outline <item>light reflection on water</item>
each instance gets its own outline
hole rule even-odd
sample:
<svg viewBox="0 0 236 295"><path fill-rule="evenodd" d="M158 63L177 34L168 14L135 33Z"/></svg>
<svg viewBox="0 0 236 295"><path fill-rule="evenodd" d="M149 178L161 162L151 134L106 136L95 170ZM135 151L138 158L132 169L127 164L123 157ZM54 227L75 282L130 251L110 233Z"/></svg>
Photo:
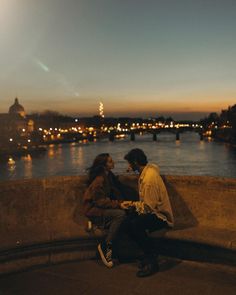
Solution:
<svg viewBox="0 0 236 295"><path fill-rule="evenodd" d="M25 178L31 178L33 177L32 172L33 172L32 165L32 159L31 155L29 155L22 157L22 158L25 163L24 168L25 168L24 172Z"/></svg>
<svg viewBox="0 0 236 295"><path fill-rule="evenodd" d="M159 134L156 142L153 142L151 135L136 136L136 141L133 142L126 138L110 142L106 139L94 142L87 142L85 141L78 143L54 145L50 145L46 153L40 154L36 157L29 156L18 159L14 159L14 162L4 164L0 162L0 180L25 178L44 177L56 175L78 175L85 174L87 169L91 164L96 155L100 153L107 152L112 156L115 162L115 167L114 172L118 174L125 173L127 165L123 157L132 148L140 148L144 150L148 157L149 161L157 163L160 167L162 174L179 175L209 175L236 178L236 149L221 143L217 143L210 141L200 141L197 133L187 133L180 134L180 141L175 141L175 135L168 133Z"/></svg>

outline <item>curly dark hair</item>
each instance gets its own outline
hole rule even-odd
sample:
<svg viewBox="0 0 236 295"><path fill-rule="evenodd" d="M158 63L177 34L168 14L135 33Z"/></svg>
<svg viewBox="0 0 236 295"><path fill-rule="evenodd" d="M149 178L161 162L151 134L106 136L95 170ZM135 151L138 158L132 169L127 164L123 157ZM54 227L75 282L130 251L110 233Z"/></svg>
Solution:
<svg viewBox="0 0 236 295"><path fill-rule="evenodd" d="M102 153L98 155L97 155L93 162L92 166L88 168L88 184L91 184L92 182L96 177L105 173L105 169L107 161L110 155L108 154L110 153Z"/></svg>
<svg viewBox="0 0 236 295"><path fill-rule="evenodd" d="M143 150L139 149L140 148L136 148L131 150L125 155L124 159L128 161L131 164L146 165L148 163L147 158Z"/></svg>

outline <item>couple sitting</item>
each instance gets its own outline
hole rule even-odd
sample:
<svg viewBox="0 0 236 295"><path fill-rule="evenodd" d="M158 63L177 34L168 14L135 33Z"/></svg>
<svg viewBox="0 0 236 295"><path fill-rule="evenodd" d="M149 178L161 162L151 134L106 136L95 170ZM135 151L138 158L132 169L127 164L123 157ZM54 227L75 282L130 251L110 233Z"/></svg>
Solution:
<svg viewBox="0 0 236 295"><path fill-rule="evenodd" d="M121 185L118 180L111 171L114 167L114 163L109 154L101 154L96 157L92 165L89 169L89 178L88 187L85 192L83 201L86 215L89 219L95 223L102 221L104 225L108 230L105 240L98 245L98 250L104 264L110 268L114 266L113 257L113 250L120 231L122 230L127 232L130 238L134 240L144 253L137 274L138 277L144 277L152 274L158 271L158 265L153 245L147 235L146 230L153 231L173 226L173 215L167 191L159 173L159 169L157 165L148 163L146 155L141 149L132 149L124 158L128 161L129 169L139 172L138 189L139 187L139 201L124 201L124 195L122 199L122 192ZM129 214L130 210L133 213Z"/></svg>

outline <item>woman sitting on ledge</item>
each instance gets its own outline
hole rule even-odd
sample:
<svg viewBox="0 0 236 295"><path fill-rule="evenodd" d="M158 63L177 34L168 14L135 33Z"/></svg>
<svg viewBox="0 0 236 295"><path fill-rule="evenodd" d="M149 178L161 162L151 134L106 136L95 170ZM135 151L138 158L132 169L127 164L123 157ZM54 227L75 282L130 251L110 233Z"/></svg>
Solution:
<svg viewBox="0 0 236 295"><path fill-rule="evenodd" d="M89 174L88 187L84 193L83 202L85 214L94 224L103 225L104 228L108 229L108 232L104 241L98 245L98 250L102 260L105 265L110 268L113 267L112 252L119 231L122 224L126 217L125 210L122 209L122 200L121 202L122 195L120 190L122 185L111 171L114 167L114 163L111 157L108 153L98 154L89 170Z"/></svg>

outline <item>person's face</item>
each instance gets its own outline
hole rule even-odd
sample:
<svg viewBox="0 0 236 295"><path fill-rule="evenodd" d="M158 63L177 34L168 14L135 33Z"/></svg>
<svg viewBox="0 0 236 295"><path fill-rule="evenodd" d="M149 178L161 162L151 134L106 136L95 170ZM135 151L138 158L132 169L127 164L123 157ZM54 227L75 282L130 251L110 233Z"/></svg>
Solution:
<svg viewBox="0 0 236 295"><path fill-rule="evenodd" d="M138 171L139 171L139 167L136 163L132 163L128 162L128 165L127 172L135 171L133 172Z"/></svg>
<svg viewBox="0 0 236 295"><path fill-rule="evenodd" d="M114 168L114 163L113 159L109 156L106 163L106 169L109 171Z"/></svg>

